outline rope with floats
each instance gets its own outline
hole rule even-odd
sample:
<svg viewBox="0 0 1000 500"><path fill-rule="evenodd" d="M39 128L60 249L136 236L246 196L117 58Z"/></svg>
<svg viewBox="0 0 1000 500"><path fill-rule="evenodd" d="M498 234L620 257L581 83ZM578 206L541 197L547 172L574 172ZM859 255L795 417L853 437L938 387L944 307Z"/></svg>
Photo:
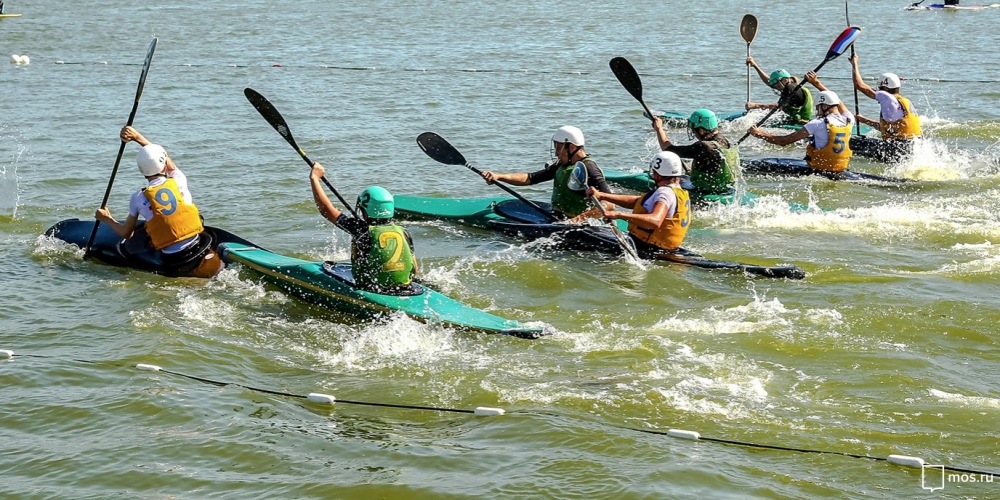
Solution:
<svg viewBox="0 0 1000 500"><path fill-rule="evenodd" d="M474 409L463 409L442 407L348 400L338 399L332 395L321 393L298 394L206 378L165 369L157 365L142 363L127 365L107 362L70 358L75 362L90 364L132 368L141 371L163 373L220 387L232 386L265 394L301 399L312 403L333 405L337 403L414 410L470 414L478 416L501 416L505 414L563 416L552 412L544 413L528 411L508 411L498 408L481 406ZM996 472L928 463L919 457L897 454L892 454L882 457L844 452L791 447L763 444L703 436L699 432L679 429L670 429L666 431L619 426L603 423L605 426L648 434L665 436L685 440L710 442L747 448L803 453L833 455L876 461L882 461L896 465L919 469L929 467L951 472L977 475L980 481L991 482L996 478L1000 478L1000 472ZM17 354L19 358L60 359L56 356ZM0 349L0 360L15 358L12 350Z"/></svg>

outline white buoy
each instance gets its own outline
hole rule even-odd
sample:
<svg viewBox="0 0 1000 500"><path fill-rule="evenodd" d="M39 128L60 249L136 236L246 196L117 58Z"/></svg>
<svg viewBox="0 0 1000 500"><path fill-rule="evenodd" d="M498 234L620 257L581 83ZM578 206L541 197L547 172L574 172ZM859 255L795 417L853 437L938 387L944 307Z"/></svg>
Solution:
<svg viewBox="0 0 1000 500"><path fill-rule="evenodd" d="M474 414L478 416L500 416L505 414L505 410L499 408L485 407L478 407L474 409Z"/></svg>
<svg viewBox="0 0 1000 500"><path fill-rule="evenodd" d="M161 367L156 365L139 363L134 367L141 371L148 371L157 372L161 370Z"/></svg>
<svg viewBox="0 0 1000 500"><path fill-rule="evenodd" d="M922 458L902 455L888 455L887 461L894 464L904 466L915 468L921 468L925 465L925 461Z"/></svg>
<svg viewBox="0 0 1000 500"><path fill-rule="evenodd" d="M311 402L325 404L334 405L336 400L335 396L319 393L311 393L307 395L307 400Z"/></svg>
<svg viewBox="0 0 1000 500"><path fill-rule="evenodd" d="M21 58L21 63L25 65L30 64L30 59L28 55L22 55Z"/></svg>
<svg viewBox="0 0 1000 500"><path fill-rule="evenodd" d="M21 59L19 55L15 54L13 54L12 53L10 62L13 64L20 64Z"/></svg>
<svg viewBox="0 0 1000 500"><path fill-rule="evenodd" d="M0 350L0 359L5 359L12 358L14 354L15 353L11 350Z"/></svg>
<svg viewBox="0 0 1000 500"><path fill-rule="evenodd" d="M678 429L669 429L667 433L668 436L676 438L692 440L700 440L700 435L698 432Z"/></svg>

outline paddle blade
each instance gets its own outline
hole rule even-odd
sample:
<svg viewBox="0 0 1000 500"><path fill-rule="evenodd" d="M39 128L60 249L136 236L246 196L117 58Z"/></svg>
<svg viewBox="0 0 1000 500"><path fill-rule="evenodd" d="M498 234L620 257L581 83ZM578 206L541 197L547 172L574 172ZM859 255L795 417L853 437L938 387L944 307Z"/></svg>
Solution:
<svg viewBox="0 0 1000 500"><path fill-rule="evenodd" d="M447 141L436 133L430 132L421 133L417 138L417 143L421 150L431 158L441 163L451 165L459 165L466 166L467 162L464 156L453 146Z"/></svg>
<svg viewBox="0 0 1000 500"><path fill-rule="evenodd" d="M741 37L748 45L752 43L756 36L758 27L758 20L753 14L746 14L741 21L740 30Z"/></svg>
<svg viewBox="0 0 1000 500"><path fill-rule="evenodd" d="M841 55L851 46L861 33L861 28L851 26L844 30L833 43L830 48L826 57L825 61L829 61Z"/></svg>
<svg viewBox="0 0 1000 500"><path fill-rule="evenodd" d="M583 162L577 162L568 181L568 188L574 191L584 191L587 189L588 179L588 172Z"/></svg>
<svg viewBox="0 0 1000 500"><path fill-rule="evenodd" d="M618 80L627 91L637 100L643 102L642 93L642 83L636 71L630 62L623 57L616 57L610 60L609 65Z"/></svg>
<svg viewBox="0 0 1000 500"><path fill-rule="evenodd" d="M298 147L285 121L282 116L272 104L269 100L251 88L245 88L244 93L247 99L268 123L295 149L304 157L304 153Z"/></svg>
<svg viewBox="0 0 1000 500"><path fill-rule="evenodd" d="M143 67L139 81L135 98L135 102L138 102L142 94L145 82L151 63L158 42L158 38L154 37L149 46L147 54L144 61ZM131 120L134 119L134 115L129 122L131 125Z"/></svg>

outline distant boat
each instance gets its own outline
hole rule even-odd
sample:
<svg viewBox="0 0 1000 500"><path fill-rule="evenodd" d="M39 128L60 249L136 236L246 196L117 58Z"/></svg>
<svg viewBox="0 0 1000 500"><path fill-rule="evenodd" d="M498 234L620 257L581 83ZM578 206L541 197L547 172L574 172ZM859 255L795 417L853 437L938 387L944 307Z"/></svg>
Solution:
<svg viewBox="0 0 1000 500"><path fill-rule="evenodd" d="M935 10L946 11L969 10L980 10L994 8L1000 8L1000 3L985 5L965 5L967 6L938 4L921 5L917 4L913 4L905 8L905 10Z"/></svg>
<svg viewBox="0 0 1000 500"><path fill-rule="evenodd" d="M23 15L21 14L0 14L0 19L5 18L11 18L20 17Z"/></svg>

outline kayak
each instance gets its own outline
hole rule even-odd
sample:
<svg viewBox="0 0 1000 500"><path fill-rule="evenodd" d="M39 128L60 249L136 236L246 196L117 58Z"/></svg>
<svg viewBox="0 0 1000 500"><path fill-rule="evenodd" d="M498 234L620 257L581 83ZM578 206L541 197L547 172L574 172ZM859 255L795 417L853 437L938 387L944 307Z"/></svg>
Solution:
<svg viewBox="0 0 1000 500"><path fill-rule="evenodd" d="M879 138L852 136L850 139L850 147L855 156L860 156L875 161L885 163L899 163L912 153L913 149L913 141L897 141L899 140L886 141Z"/></svg>
<svg viewBox="0 0 1000 500"><path fill-rule="evenodd" d="M680 112L669 111L665 111L658 114L666 126L677 128L686 128L688 119L690 113L685 114ZM798 130L802 128L802 124L796 124L780 122L775 119L764 124L765 127L793 130ZM745 117L747 113L745 110L741 112L721 113L715 113L720 121L733 121ZM865 135L872 131L872 127L865 125L861 125L860 130L861 135ZM649 116L644 113L644 116Z"/></svg>
<svg viewBox="0 0 1000 500"><path fill-rule="evenodd" d="M636 191L645 192L651 189L653 182L648 173L644 172L632 173L627 173L619 171L607 170L603 172L608 183ZM735 192L730 194L706 195L698 197L692 196L692 201L699 204L712 203L719 203L725 205L735 204L737 201ZM761 196L745 190L739 197L738 202L740 206L753 207ZM809 206L790 202L788 204L791 210L797 212L808 212Z"/></svg>
<svg viewBox="0 0 1000 500"><path fill-rule="evenodd" d="M578 224L551 223L522 201L510 198L448 199L395 195L395 211L399 218L440 219L456 223L486 228L511 236L528 239L551 238L556 249L592 251L620 256L622 249L610 227ZM736 270L767 277L801 279L805 276L805 272L795 266L759 266L733 262L711 260L684 248L674 252L664 252L641 257L656 261L667 261L704 268ZM546 208L549 204L539 204Z"/></svg>
<svg viewBox="0 0 1000 500"><path fill-rule="evenodd" d="M535 340L546 334L542 328L525 326L516 321L502 318L464 304L416 283L397 294L380 294L355 288L350 262L313 262L270 252L246 243L228 242L220 245L219 252L226 263L238 263L260 275L267 281L309 302L359 317L368 318L399 311L416 320L427 323L437 323L457 329L508 335Z"/></svg>
<svg viewBox="0 0 1000 500"><path fill-rule="evenodd" d="M90 256L112 266L125 267L172 277L186 276L184 268L179 269L175 266L165 266L160 252L146 245L146 232L143 220L139 220L133 237L125 241L106 224L100 224L92 245ZM44 234L77 246L85 249L95 224L95 220L81 220L76 218L61 221L49 228ZM205 226L205 233L211 238L201 244L215 248L222 242L238 242L247 244L251 243L229 232L213 227Z"/></svg>
<svg viewBox="0 0 1000 500"><path fill-rule="evenodd" d="M911 181L910 179L889 177L846 170L839 173L825 172L812 169L803 159L783 158L764 158L744 161L742 165L744 174L752 175L786 177L797 177L811 175L819 175L836 180L854 182L902 183Z"/></svg>
<svg viewBox="0 0 1000 500"><path fill-rule="evenodd" d="M921 5L915 4L908 6L903 10L920 11L926 10L929 11L947 11L970 10L980 10L994 8L1000 8L1000 3L996 4L982 5L969 5L965 6L937 4Z"/></svg>

